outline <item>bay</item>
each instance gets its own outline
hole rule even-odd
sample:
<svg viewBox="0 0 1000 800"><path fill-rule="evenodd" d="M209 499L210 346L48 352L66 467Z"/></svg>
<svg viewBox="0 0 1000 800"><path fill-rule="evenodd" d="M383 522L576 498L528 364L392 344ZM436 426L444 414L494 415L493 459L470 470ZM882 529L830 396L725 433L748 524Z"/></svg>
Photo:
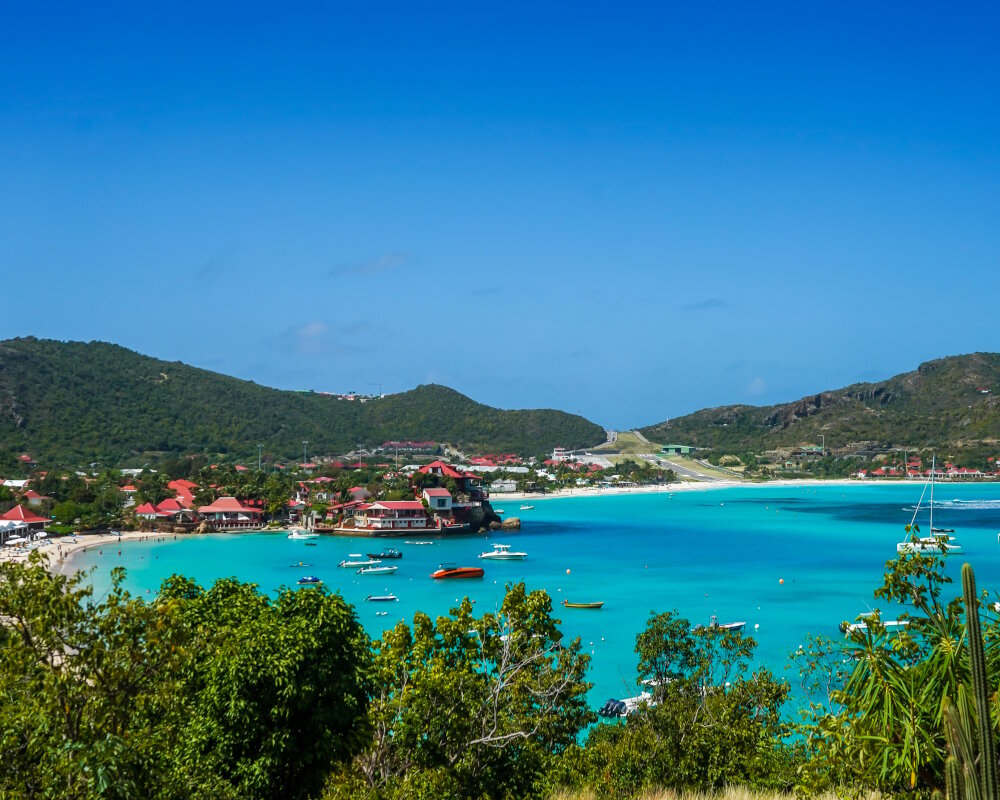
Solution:
<svg viewBox="0 0 1000 800"><path fill-rule="evenodd" d="M758 640L757 661L796 684L787 656L811 633L838 636L838 625L875 606L871 596L903 535L923 486L910 484L760 485L690 491L559 498L528 501L534 508L520 510L521 502L494 498L494 506L522 519L521 532L434 539L432 545L408 545L399 540L323 536L311 547L277 533L165 537L160 541L128 541L77 555L74 566L93 570L90 579L97 594L107 591L112 567L126 567L126 587L136 595L153 596L164 578L178 572L206 585L230 575L272 593L306 575L316 575L353 605L371 637L420 610L436 617L469 595L480 613L497 608L508 582L517 581L549 592L565 636L580 637L592 660L589 677L594 684L590 699L595 707L609 697L636 695L634 642L650 613L676 609L694 624L707 624L713 614L722 622L747 621L746 632ZM973 564L981 588L1000 588L1000 484L937 485L934 525L952 528L964 552L948 556L948 571L956 580L963 561ZM362 576L336 565L352 553L376 552L384 546L396 546L405 553L394 576ZM428 576L442 562L485 567L484 579L434 581ZM526 561L482 562L476 557L499 541L529 553ZM563 598L575 602L604 601L601 611L562 608ZM364 598L393 592L399 603L367 603ZM929 530L925 509L917 519L925 533ZM887 609L889 619L900 610Z"/></svg>

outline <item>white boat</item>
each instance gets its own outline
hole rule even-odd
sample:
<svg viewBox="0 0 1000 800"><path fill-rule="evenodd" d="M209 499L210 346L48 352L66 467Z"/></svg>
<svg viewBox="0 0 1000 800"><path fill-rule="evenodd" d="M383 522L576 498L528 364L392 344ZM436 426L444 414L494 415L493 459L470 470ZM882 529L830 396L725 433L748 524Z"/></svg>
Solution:
<svg viewBox="0 0 1000 800"><path fill-rule="evenodd" d="M403 543L410 545L431 545L434 543L431 541L415 541L407 540Z"/></svg>
<svg viewBox="0 0 1000 800"><path fill-rule="evenodd" d="M368 559L366 560L344 560L339 563L339 566L345 568L359 568L372 567L381 564L379 560Z"/></svg>
<svg viewBox="0 0 1000 800"><path fill-rule="evenodd" d="M299 540L318 538L320 534L300 528L291 528L287 536L288 539Z"/></svg>
<svg viewBox="0 0 1000 800"><path fill-rule="evenodd" d="M398 597L390 593L390 594L378 596L374 595L370 595L366 597L366 601L373 602L394 602L398 601Z"/></svg>
<svg viewBox="0 0 1000 800"><path fill-rule="evenodd" d="M393 574L398 570L398 566L383 566L375 565L361 568L357 570L357 574L362 575L389 575Z"/></svg>
<svg viewBox="0 0 1000 800"><path fill-rule="evenodd" d="M532 505L521 505L519 510L530 510L534 508L534 506Z"/></svg>
<svg viewBox="0 0 1000 800"><path fill-rule="evenodd" d="M719 623L717 615L711 615L709 628L715 628L732 632L740 632L744 630L746 625L746 621L729 622L725 623ZM703 629L703 625L697 625L692 631L697 631Z"/></svg>
<svg viewBox="0 0 1000 800"><path fill-rule="evenodd" d="M961 550L961 546L953 543L955 538L945 533L933 533L935 529L933 523L934 495L934 481L936 469L936 457L932 457L932 464L930 482L926 484L916 507L910 524L906 526L906 538L897 544L896 548L898 554L924 553L945 554ZM914 532L919 530L915 523L923 497L929 485L930 489L929 514L930 514L929 525L932 535L924 537L917 536Z"/></svg>
<svg viewBox="0 0 1000 800"><path fill-rule="evenodd" d="M511 545L497 543L493 545L494 549L493 551L484 552L479 555L479 559L500 561L513 560L524 560L527 556L527 552L511 551Z"/></svg>

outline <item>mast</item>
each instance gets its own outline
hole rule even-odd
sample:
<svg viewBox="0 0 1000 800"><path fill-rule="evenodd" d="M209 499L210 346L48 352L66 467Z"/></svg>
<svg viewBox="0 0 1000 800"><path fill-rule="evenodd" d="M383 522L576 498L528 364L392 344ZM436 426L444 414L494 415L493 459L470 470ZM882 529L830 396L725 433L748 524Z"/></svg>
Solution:
<svg viewBox="0 0 1000 800"><path fill-rule="evenodd" d="M931 486L930 487L931 491L930 496L930 534L933 535L934 528L933 525L933 513L934 491L934 483L936 468L935 466L936 462L936 454L932 454Z"/></svg>

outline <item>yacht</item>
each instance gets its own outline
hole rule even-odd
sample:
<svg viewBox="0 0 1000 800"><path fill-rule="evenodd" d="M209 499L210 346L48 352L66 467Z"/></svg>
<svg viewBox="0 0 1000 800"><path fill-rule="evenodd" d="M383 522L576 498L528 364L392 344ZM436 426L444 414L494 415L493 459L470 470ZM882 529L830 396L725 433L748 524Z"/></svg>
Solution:
<svg viewBox="0 0 1000 800"><path fill-rule="evenodd" d="M288 539L299 540L318 538L320 534L300 528L291 528L287 536Z"/></svg>
<svg viewBox="0 0 1000 800"><path fill-rule="evenodd" d="M366 560L344 560L339 563L338 567L349 568L360 568L371 567L379 565L381 562L377 560L370 559Z"/></svg>
<svg viewBox="0 0 1000 800"><path fill-rule="evenodd" d="M522 560L527 557L527 553L519 551L511 551L511 545L497 543L493 545L493 551L482 552L479 556L480 559L501 561L514 560Z"/></svg>
<svg viewBox="0 0 1000 800"><path fill-rule="evenodd" d="M477 567L460 567L453 564L441 564L435 572L431 573L431 577L435 579L464 578L477 578L484 576L484 569Z"/></svg>

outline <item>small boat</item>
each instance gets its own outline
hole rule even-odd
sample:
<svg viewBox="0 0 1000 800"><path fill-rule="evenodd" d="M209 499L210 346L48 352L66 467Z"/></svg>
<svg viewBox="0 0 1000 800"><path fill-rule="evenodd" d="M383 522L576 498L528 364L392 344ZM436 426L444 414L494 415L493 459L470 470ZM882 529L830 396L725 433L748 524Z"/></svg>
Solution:
<svg viewBox="0 0 1000 800"><path fill-rule="evenodd" d="M431 541L415 541L407 540L403 543L410 545L431 545L434 543Z"/></svg>
<svg viewBox="0 0 1000 800"><path fill-rule="evenodd" d="M376 616L387 616L389 612L385 611L378 611L380 612L376 612Z"/></svg>
<svg viewBox="0 0 1000 800"><path fill-rule="evenodd" d="M739 632L745 629L746 621L731 622L725 623L719 623L717 616L712 614L708 628L713 629L720 629L732 632ZM703 625L696 625L692 632L704 629Z"/></svg>
<svg viewBox="0 0 1000 800"><path fill-rule="evenodd" d="M367 553L367 556L372 559L380 560L387 559L402 559L402 552L395 548L384 548L382 552L378 553Z"/></svg>
<svg viewBox="0 0 1000 800"><path fill-rule="evenodd" d="M497 543L493 545L494 549L492 552L485 552L480 554L479 558L485 560L495 560L499 561L510 560L524 560L527 556L527 552L511 551L511 545Z"/></svg>
<svg viewBox="0 0 1000 800"><path fill-rule="evenodd" d="M955 528L949 528L931 527L931 534L950 534L955 532Z"/></svg>
<svg viewBox="0 0 1000 800"><path fill-rule="evenodd" d="M315 542L310 542L308 541L304 543L305 546L309 546L313 547L317 546L317 543Z"/></svg>
<svg viewBox="0 0 1000 800"><path fill-rule="evenodd" d="M398 601L398 597L392 594L378 596L374 595L369 595L366 597L366 601L373 602L394 602Z"/></svg>
<svg viewBox="0 0 1000 800"><path fill-rule="evenodd" d="M291 568L305 568L313 566L313 564L304 562L300 560L298 563L290 565Z"/></svg>
<svg viewBox="0 0 1000 800"><path fill-rule="evenodd" d="M301 540L318 538L320 534L299 528L291 528L286 538L296 540Z"/></svg>
<svg viewBox="0 0 1000 800"><path fill-rule="evenodd" d="M300 585L312 585L321 584L322 580L316 576L304 576L296 582Z"/></svg>
<svg viewBox="0 0 1000 800"><path fill-rule="evenodd" d="M435 572L431 573L431 577L435 579L460 578L477 578L484 576L484 569L477 567L460 567L453 564L441 564Z"/></svg>
<svg viewBox="0 0 1000 800"><path fill-rule="evenodd" d="M370 566L358 569L356 574L363 575L389 575L393 574L398 570L398 566Z"/></svg>
<svg viewBox="0 0 1000 800"><path fill-rule="evenodd" d="M340 562L338 566L344 568L360 568L376 566L380 564L380 561L371 559L367 560L361 561L344 560Z"/></svg>
<svg viewBox="0 0 1000 800"><path fill-rule="evenodd" d="M504 509L496 509L495 508L494 513L498 515L502 515L505 513Z"/></svg>
<svg viewBox="0 0 1000 800"><path fill-rule="evenodd" d="M605 704L597 710L598 715L607 718L615 718L625 716L627 713L626 705L623 701L613 698L609 698Z"/></svg>
<svg viewBox="0 0 1000 800"><path fill-rule="evenodd" d="M530 510L534 508L534 506L532 505L521 505L519 510Z"/></svg>
<svg viewBox="0 0 1000 800"><path fill-rule="evenodd" d="M596 610L602 608L604 604L604 601L595 602L575 603L564 599L561 604L567 608L586 609L592 609Z"/></svg>

